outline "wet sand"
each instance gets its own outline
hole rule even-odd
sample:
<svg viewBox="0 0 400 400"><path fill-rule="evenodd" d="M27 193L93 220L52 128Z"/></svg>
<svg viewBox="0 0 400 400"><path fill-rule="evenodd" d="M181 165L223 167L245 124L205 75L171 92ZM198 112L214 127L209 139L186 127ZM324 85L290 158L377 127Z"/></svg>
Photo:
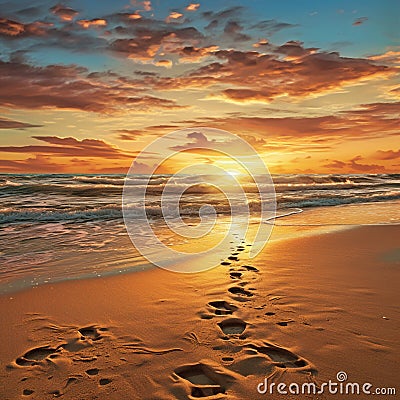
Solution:
<svg viewBox="0 0 400 400"><path fill-rule="evenodd" d="M342 398L326 393L317 395L265 394L257 392L266 377L269 383L314 383L318 388L330 379L336 382L336 373L345 371L349 382L370 382L374 387L395 387L398 382L398 339L400 310L398 291L400 257L398 248L399 226L364 227L285 240L271 241L255 260L247 260L248 243L239 241L221 266L206 272L194 274L178 274L158 269L112 277L81 280L45 285L0 297L0 399L50 399L60 397L64 399L212 399L319 398ZM360 394L359 399L371 397Z"/></svg>

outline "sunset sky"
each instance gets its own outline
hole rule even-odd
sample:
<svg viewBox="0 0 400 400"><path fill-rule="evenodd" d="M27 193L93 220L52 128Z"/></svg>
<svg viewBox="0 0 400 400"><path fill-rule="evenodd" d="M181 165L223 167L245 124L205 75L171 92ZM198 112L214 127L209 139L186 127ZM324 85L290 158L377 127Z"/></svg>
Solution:
<svg viewBox="0 0 400 400"><path fill-rule="evenodd" d="M396 0L366 1L217 1L130 1L126 0L100 1L85 0L64 2L25 0L0 2L0 172L125 173L138 152L157 137L181 128L205 126L227 130L247 140L265 160L272 173L387 173L399 171L400 61L400 2ZM189 148L212 141L210 137L191 134L181 148ZM200 159L206 155L194 154Z"/></svg>

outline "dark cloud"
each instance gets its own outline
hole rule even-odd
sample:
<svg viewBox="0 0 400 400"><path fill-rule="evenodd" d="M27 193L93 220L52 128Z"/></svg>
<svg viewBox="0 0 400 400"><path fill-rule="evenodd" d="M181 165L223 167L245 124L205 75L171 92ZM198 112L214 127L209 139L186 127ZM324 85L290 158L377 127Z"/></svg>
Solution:
<svg viewBox="0 0 400 400"><path fill-rule="evenodd" d="M332 160L328 163L324 165L324 167L335 170L358 173L381 173L386 171L386 168L384 166L376 164L368 164L359 162L364 159L359 155L348 161Z"/></svg>
<svg viewBox="0 0 400 400"><path fill-rule="evenodd" d="M121 129L114 131L119 134L118 139L126 141L135 141L144 136L153 135L157 136L163 133L171 132L181 127L178 125L170 125L164 124L166 125L156 125L148 126L142 129Z"/></svg>
<svg viewBox="0 0 400 400"><path fill-rule="evenodd" d="M229 36L230 39L237 42L241 42L250 40L252 38L248 35L243 33L244 27L237 22L238 21L229 20L225 25L224 30L224 34Z"/></svg>
<svg viewBox="0 0 400 400"><path fill-rule="evenodd" d="M22 129L38 127L42 127L44 125L38 125L22 122L0 117L0 129Z"/></svg>
<svg viewBox="0 0 400 400"><path fill-rule="evenodd" d="M244 9L244 7L240 6L235 6L219 11L206 11L202 13L202 16L206 19L213 21L211 20L224 20L230 18L239 16L243 13Z"/></svg>
<svg viewBox="0 0 400 400"><path fill-rule="evenodd" d="M116 39L109 46L110 51L125 57L140 61L153 61L156 56L160 53L174 53L179 52L183 47L196 45L195 44L204 37L198 30L192 27L179 28L175 27L171 27L167 29L157 30L153 30L146 28L137 28L135 31L135 38Z"/></svg>
<svg viewBox="0 0 400 400"><path fill-rule="evenodd" d="M358 26L364 23L368 20L368 17L361 17L356 19L355 19L353 23L351 24L354 26Z"/></svg>
<svg viewBox="0 0 400 400"><path fill-rule="evenodd" d="M266 20L258 22L250 27L250 29L255 29L260 31L260 33L266 36L270 36L284 29L292 28L298 26L297 24L293 24L284 22L277 21L273 19L271 20Z"/></svg>

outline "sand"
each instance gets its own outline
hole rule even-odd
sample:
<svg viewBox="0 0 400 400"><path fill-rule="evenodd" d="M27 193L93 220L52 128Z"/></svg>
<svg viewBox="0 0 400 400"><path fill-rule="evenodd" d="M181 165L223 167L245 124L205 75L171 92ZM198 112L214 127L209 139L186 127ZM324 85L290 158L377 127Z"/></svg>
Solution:
<svg viewBox="0 0 400 400"><path fill-rule="evenodd" d="M307 395L262 394L266 377L268 383L314 383L319 387L330 379L336 382L336 374L341 370L349 376L347 382L370 382L374 387L394 388L398 382L398 338L400 312L398 290L399 274L398 225L358 228L283 240L271 241L255 260L247 260L248 243L240 243L233 251L238 260L225 260L224 265L203 273L179 274L158 269L104 278L80 280L45 285L0 297L0 399L121 399L254 399L277 398L297 399L356 398L329 394ZM364 393L355 397L361 399L370 397Z"/></svg>

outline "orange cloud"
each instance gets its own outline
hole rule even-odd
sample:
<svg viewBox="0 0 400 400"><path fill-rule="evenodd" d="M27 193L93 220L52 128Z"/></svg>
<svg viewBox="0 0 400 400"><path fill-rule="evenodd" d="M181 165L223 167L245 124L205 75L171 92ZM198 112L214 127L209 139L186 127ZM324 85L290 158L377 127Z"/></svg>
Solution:
<svg viewBox="0 0 400 400"><path fill-rule="evenodd" d="M128 19L133 20L143 19L142 18L142 17L139 13L135 12L137 13L130 14L128 15Z"/></svg>
<svg viewBox="0 0 400 400"><path fill-rule="evenodd" d="M165 21L168 23L180 20L183 16L183 14L178 12L171 12L168 17L167 17Z"/></svg>
<svg viewBox="0 0 400 400"><path fill-rule="evenodd" d="M14 153L37 154L45 156L70 157L74 156L107 158L120 159L131 158L135 153L131 153L125 152L116 147L109 144L101 140L95 139L87 139L79 140L72 137L67 137L63 138L54 136L33 136L34 139L47 143L47 145L6 146L0 146L0 152L7 153Z"/></svg>
<svg viewBox="0 0 400 400"><path fill-rule="evenodd" d="M379 77L384 78L396 73L396 69L383 65L378 65L370 60L342 57L337 53L320 52L313 48L304 48L299 42L290 42L274 49L273 54L254 51L222 50L211 52L218 61L201 67L184 76L179 76L175 78L154 78L154 87L161 90L189 88L201 88L201 90L217 85L229 86L229 89L223 89L219 92L214 93L214 97L220 95L229 100L245 103L249 101L269 102L276 97L283 95L296 98L320 95L347 85L354 84L365 80Z"/></svg>
<svg viewBox="0 0 400 400"><path fill-rule="evenodd" d="M400 64L400 51L388 50L390 51L384 52L386 53L370 56L367 58L371 60L377 61L391 65L393 65Z"/></svg>
<svg viewBox="0 0 400 400"><path fill-rule="evenodd" d="M16 36L21 34L25 31L24 24L22 24L16 21L9 20L4 18L0 18L0 35L12 36Z"/></svg>
<svg viewBox="0 0 400 400"><path fill-rule="evenodd" d="M107 25L107 21L104 19L93 19L91 20L81 20L77 21L77 24L81 26L85 29L87 29L93 27L100 27L105 26Z"/></svg>
<svg viewBox="0 0 400 400"><path fill-rule="evenodd" d="M75 10L69 7L67 7L61 4L58 4L49 9L51 12L57 16L63 21L72 21L79 13Z"/></svg>
<svg viewBox="0 0 400 400"><path fill-rule="evenodd" d="M188 5L185 9L187 11L197 11L199 9L200 5L200 3L192 3Z"/></svg>
<svg viewBox="0 0 400 400"><path fill-rule="evenodd" d="M0 18L0 36L14 38L34 36L45 36L48 32L49 28L53 27L53 24L40 21L36 21L31 23L25 24L16 21Z"/></svg>
<svg viewBox="0 0 400 400"><path fill-rule="evenodd" d="M145 94L140 82L121 77L112 73L89 73L86 68L75 66L50 65L45 67L35 67L29 64L16 61L4 62L0 61L0 106L11 108L38 109L48 108L71 109L108 113L126 109L144 111L156 108L175 109L181 107L173 100L165 99Z"/></svg>
<svg viewBox="0 0 400 400"><path fill-rule="evenodd" d="M151 1L148 0L142 1L135 0L131 0L131 4L134 6L136 6L142 9L142 11L144 11L148 12L152 10L152 6Z"/></svg>
<svg viewBox="0 0 400 400"><path fill-rule="evenodd" d="M187 46L173 51L180 55L179 61L184 63L189 62L195 63L201 61L205 58L215 53L220 48L215 45L211 45L203 48L199 48L192 46Z"/></svg>
<svg viewBox="0 0 400 400"><path fill-rule="evenodd" d="M269 145L278 139L280 144L293 143L294 139L300 140L304 139L310 140L319 147L341 141L345 138L354 140L372 138L385 138L394 137L399 134L398 119L400 108L400 101L390 103L375 103L363 105L358 108L331 115L312 117L284 117L280 118L244 116L240 115L204 118L196 120L190 120L176 121L176 123L185 126L189 125L196 126L212 126L236 133L241 136L250 135L266 140L255 144L259 146Z"/></svg>
<svg viewBox="0 0 400 400"><path fill-rule="evenodd" d="M375 158L379 160L395 160L400 158L400 150L388 150L386 151L382 150L378 150L375 154Z"/></svg>
<svg viewBox="0 0 400 400"><path fill-rule="evenodd" d="M171 68L173 64L171 60L163 59L162 60L158 60L154 62L154 65L163 67L167 68Z"/></svg>
<svg viewBox="0 0 400 400"><path fill-rule="evenodd" d="M149 63L154 61L154 57L161 52L164 54L178 54L185 46L194 46L199 40L203 39L203 35L193 27L184 28L168 27L169 28L154 31L151 29L142 27L136 36L132 38L116 39L110 44L109 49L114 53L133 60Z"/></svg>

